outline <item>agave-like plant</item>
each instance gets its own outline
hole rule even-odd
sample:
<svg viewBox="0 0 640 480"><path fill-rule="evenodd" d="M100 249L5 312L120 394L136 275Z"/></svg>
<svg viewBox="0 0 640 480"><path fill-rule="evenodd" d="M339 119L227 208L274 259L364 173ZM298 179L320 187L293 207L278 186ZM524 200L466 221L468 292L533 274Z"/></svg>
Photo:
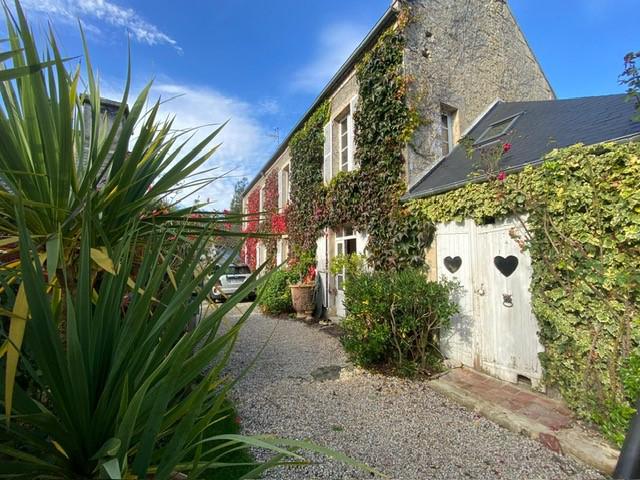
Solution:
<svg viewBox="0 0 640 480"><path fill-rule="evenodd" d="M257 272L220 307L208 309L190 332L185 331L186 320L192 317L227 265L216 266L217 261L203 267L197 263L207 246L208 230L191 240L185 253L178 255L180 243L162 232L145 237L143 257L138 260L135 247L141 234L140 220L129 221L121 238L110 249L115 271L99 273L97 281L91 259L92 217L88 214L83 220L76 273L62 268L64 282L76 275L76 290L66 290L65 308L60 308L62 299L51 290L36 244L27 230L24 210L20 204L15 212L19 231L23 294L30 310L25 342L29 354L22 357L26 378L43 394L41 400L16 385L11 417L0 415L0 478L43 478L54 479L115 478L168 479L177 472L187 473L190 479L214 478L232 464L226 458L232 451L254 447L270 450L275 456L263 464L248 464L250 471L242 478L252 478L273 465L305 462L297 449L310 449L367 469L341 454L303 442L261 436L255 437L227 434L207 436L210 427L227 416L225 396L235 381L221 374L240 329L252 311L253 303L240 318L220 330L224 317L238 302L268 279ZM64 339L57 328L61 314L67 318ZM168 267L181 260L181 264L167 280ZM135 286L128 285L135 268Z"/></svg>
<svg viewBox="0 0 640 480"><path fill-rule="evenodd" d="M82 81L80 68L69 70L51 31L48 40L49 47L43 56L39 53L31 30L20 4L16 0L14 13L4 4L9 50L0 54L0 62L12 62L7 66L0 66L0 262L0 275L9 286L19 284L21 259L15 205L21 202L24 210L24 221L48 274L47 281L51 289L62 292L62 309L66 300L66 288L75 291L75 277L63 278L61 264L74 271L81 241L88 241L95 271L113 269L109 252L124 234L131 219L140 219L138 226L140 238L160 228L179 228L183 235L197 235L210 218L191 218L188 224L181 222L194 208L161 208L157 206L180 188L199 189L212 180L194 175L214 152L213 140L222 127L215 129L193 148L187 150L188 132L177 132L172 129L172 120L158 121L160 99L147 109L151 84L145 87L129 107L130 65L118 110L110 121L101 112L101 97L85 42L84 62L86 70ZM0 352L7 355L5 371L5 414L10 414L14 380L23 339L28 305L18 301L12 314L8 337ZM81 234L83 219L92 214L91 238L87 239ZM214 235L230 235L221 228ZM80 91L80 82L86 82L86 91ZM24 298L24 292L20 291L17 298Z"/></svg>

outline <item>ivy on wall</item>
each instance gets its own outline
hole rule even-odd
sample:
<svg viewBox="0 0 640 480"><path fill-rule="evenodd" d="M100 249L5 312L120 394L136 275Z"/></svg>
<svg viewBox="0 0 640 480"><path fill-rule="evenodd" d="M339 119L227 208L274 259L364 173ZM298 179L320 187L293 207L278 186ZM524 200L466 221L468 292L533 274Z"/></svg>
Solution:
<svg viewBox="0 0 640 480"><path fill-rule="evenodd" d="M405 266L418 266L424 264L423 250L431 241L434 230L415 220L400 202L401 195L406 191L403 149L420 122L418 115L407 103L407 79L402 70L406 16L402 13L397 25L387 30L357 66L356 74L359 87L359 101L354 116L356 147L355 158L360 167L354 171L337 173L328 186L323 186L323 128L329 119L330 106L327 101L317 110L300 131L295 134L290 144L291 158L291 193L292 203L287 222L294 253L315 251L315 243L323 228L351 224L355 229L369 233L369 259L373 267L383 269L395 269Z"/></svg>
<svg viewBox="0 0 640 480"><path fill-rule="evenodd" d="M407 93L408 79L403 73L403 56L405 45L404 31L407 20L406 12L402 12L396 26L387 30L357 66L356 75L359 87L359 101L354 117L356 145L355 157L360 168L352 172L338 174L328 186L324 214L324 224L333 227L343 224L351 224L357 229L369 233L368 250L370 264L376 269L391 270L407 266L421 266L424 262L423 249L430 243L433 231L418 223L400 203L400 199L406 190L404 148L421 121L417 112L408 105Z"/></svg>
<svg viewBox="0 0 640 480"><path fill-rule="evenodd" d="M323 127L329 121L330 105L328 101L317 108L307 121L303 127L294 134L289 144L291 157L290 202L286 221L293 254L298 257L309 252L315 252L316 240L320 235L322 227L318 221L318 216L321 209L323 194L323 158L324 138Z"/></svg>
<svg viewBox="0 0 640 480"><path fill-rule="evenodd" d="M249 266L252 271L256 269L257 257L256 259L258 238L255 236L259 230L259 223L260 189L256 189L250 193L247 199L247 221L242 233L248 234L248 236L243 246L243 261Z"/></svg>
<svg viewBox="0 0 640 480"><path fill-rule="evenodd" d="M275 170L266 175L263 193L263 204L262 221L260 227L260 232L267 235L262 238L262 242L265 247L267 260L270 262L269 268L275 266L275 262L277 247L277 237L273 229L274 218L278 215L279 192L278 183L278 172Z"/></svg>
<svg viewBox="0 0 640 480"><path fill-rule="evenodd" d="M531 255L533 269L532 286L532 305L540 327L539 337L546 351L540 355L547 385L557 387L569 405L581 416L598 424L609 439L620 445L640 393L640 190L640 143L578 146L551 152L539 168L528 167L522 172L484 183L471 184L444 194L411 202L409 207L421 221L440 222L459 221L467 217L484 224L494 218L527 213L527 238L515 238Z"/></svg>

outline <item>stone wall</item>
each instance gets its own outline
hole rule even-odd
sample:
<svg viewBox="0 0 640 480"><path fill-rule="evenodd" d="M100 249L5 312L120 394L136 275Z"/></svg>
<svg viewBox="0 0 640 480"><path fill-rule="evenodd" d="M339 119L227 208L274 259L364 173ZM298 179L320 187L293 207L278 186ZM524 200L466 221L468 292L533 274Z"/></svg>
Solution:
<svg viewBox="0 0 640 480"><path fill-rule="evenodd" d="M457 109L454 141L497 99L507 101L548 100L556 97L518 26L505 0L404 0L409 12L409 23L407 29L407 47L405 53L405 70L412 80L410 91L411 105L416 106L427 124L419 128L407 149L407 169L409 186L413 184L441 157L440 124L441 105Z"/></svg>

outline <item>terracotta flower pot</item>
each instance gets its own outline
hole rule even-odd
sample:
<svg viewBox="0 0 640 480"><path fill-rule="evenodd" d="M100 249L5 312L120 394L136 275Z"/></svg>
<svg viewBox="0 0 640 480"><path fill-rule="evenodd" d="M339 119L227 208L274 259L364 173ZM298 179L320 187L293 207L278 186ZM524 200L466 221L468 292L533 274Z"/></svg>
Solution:
<svg viewBox="0 0 640 480"><path fill-rule="evenodd" d="M296 312L296 317L301 318L310 317L315 309L314 296L314 284L298 284L290 286L291 290L293 307Z"/></svg>

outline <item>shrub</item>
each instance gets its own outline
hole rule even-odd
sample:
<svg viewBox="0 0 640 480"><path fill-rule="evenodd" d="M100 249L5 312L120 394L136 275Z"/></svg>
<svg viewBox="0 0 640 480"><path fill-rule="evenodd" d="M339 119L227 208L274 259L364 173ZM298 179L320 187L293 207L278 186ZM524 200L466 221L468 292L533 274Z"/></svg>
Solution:
<svg viewBox="0 0 640 480"><path fill-rule="evenodd" d="M291 292L289 287L291 283L295 283L298 280L297 273L281 269L273 272L269 281L262 291L259 300L259 305L263 313L274 315L293 312Z"/></svg>
<svg viewBox="0 0 640 480"><path fill-rule="evenodd" d="M342 325L345 332L342 341L347 352L355 363L365 366L381 365L388 366L403 374L426 373L437 367L440 359L438 348L440 332L448 326L450 318L458 311L457 305L451 299L453 284L428 281L421 269L407 269L399 272L370 272L350 273L345 284L345 304L348 314Z"/></svg>

